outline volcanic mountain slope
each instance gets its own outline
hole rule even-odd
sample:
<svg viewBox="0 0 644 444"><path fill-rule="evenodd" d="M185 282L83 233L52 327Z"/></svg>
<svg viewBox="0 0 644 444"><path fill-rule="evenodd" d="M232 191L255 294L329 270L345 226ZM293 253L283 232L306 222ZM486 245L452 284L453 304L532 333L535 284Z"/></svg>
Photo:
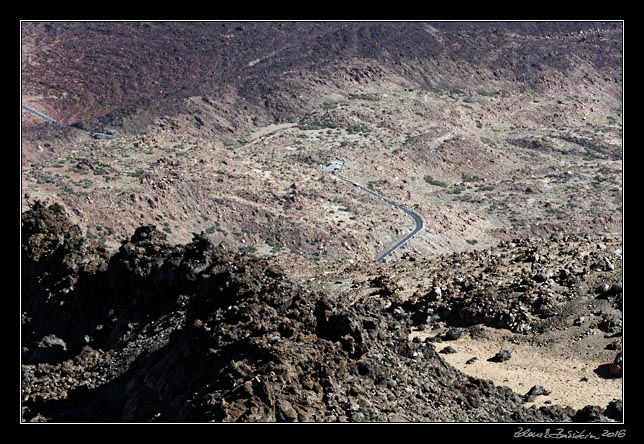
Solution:
<svg viewBox="0 0 644 444"><path fill-rule="evenodd" d="M43 22L22 24L22 101L59 121L48 125L23 112L22 139L23 281L23 415L33 421L384 420L522 421L619 419L621 412L621 363L612 363L621 349L622 303L622 23L349 23L298 23ZM426 229L381 265L372 259L412 228L412 220L395 208L319 169L333 158L346 161L340 174L411 208L425 219ZM523 397L532 386L541 384L550 395ZM503 349L513 356L505 362L487 361ZM103 140L95 132L116 134Z"/></svg>
<svg viewBox="0 0 644 444"><path fill-rule="evenodd" d="M141 226L108 261L96 243L84 239L56 205L45 207L38 204L23 216L23 264L29 284L24 287L23 346L27 359L23 366L23 419L35 421L525 421L605 420L604 408L590 407L578 411L566 406L524 407L525 399L508 388L464 374L447 364L429 341L410 340L414 319L427 314L428 303L403 302L393 293L385 291L376 296L322 290L289 279L279 265L212 245L203 235L196 235L191 243L179 247L168 244L163 233L150 226ZM80 282L93 283L94 293L84 291ZM45 281L49 282L46 295L37 290ZM614 417L615 403L605 413ZM67 320L84 320L73 325Z"/></svg>
<svg viewBox="0 0 644 444"><path fill-rule="evenodd" d="M603 72L602 83L621 82L621 25L617 23L570 22L548 23L435 23L413 22L402 23L336 22L192 22L54 22L25 22L22 26L23 48L23 93L31 96L58 120L67 123L89 120L145 106L165 111L166 102L204 94L227 87L235 88L240 96L250 104L268 107L269 111L283 114L291 108L279 102L293 79L314 74L323 78L346 63L358 61L387 67L409 79L425 86L449 87L465 81L479 86L499 81L522 82L531 87L552 88L560 79L549 78L553 72L564 73L582 65ZM355 67L344 74L360 84L374 76ZM587 79L594 82L595 73L590 72Z"/></svg>
<svg viewBox="0 0 644 444"><path fill-rule="evenodd" d="M494 245L500 238L547 236L552 232L611 234L621 230L621 26L615 23L460 23L185 23L26 23L24 27L23 88L25 102L44 110L64 123L51 125L34 122L23 126L24 191L32 198L63 202L86 233L113 248L140 224L161 223L173 242L190 242L192 231L205 231L215 244L221 241L263 254L304 256L310 259L371 259L411 228L411 221L398 211L323 174L317 166L336 157L346 160L345 175L415 209L432 228L408 246L426 255ZM91 140L89 130L116 130L124 137L114 140Z"/></svg>

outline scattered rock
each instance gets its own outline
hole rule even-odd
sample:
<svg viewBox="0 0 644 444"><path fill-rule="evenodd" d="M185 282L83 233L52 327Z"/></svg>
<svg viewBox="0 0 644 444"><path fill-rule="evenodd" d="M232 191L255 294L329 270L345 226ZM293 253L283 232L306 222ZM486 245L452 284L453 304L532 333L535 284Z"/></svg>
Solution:
<svg viewBox="0 0 644 444"><path fill-rule="evenodd" d="M553 274L550 270L541 269L534 275L533 279L538 282L545 282L553 276Z"/></svg>
<svg viewBox="0 0 644 444"><path fill-rule="evenodd" d="M621 348L621 342L617 340L618 341L614 341L606 345L605 349L610 350L620 350Z"/></svg>
<svg viewBox="0 0 644 444"><path fill-rule="evenodd" d="M61 339L53 335L47 335L39 342L38 346L42 348L58 348L62 351L66 351L67 347L66 343Z"/></svg>
<svg viewBox="0 0 644 444"><path fill-rule="evenodd" d="M615 359L611 365L610 364L609 373L610 377L614 378L618 378L622 377L623 373L623 359L622 354L621 352L616 355Z"/></svg>
<svg viewBox="0 0 644 444"><path fill-rule="evenodd" d="M524 395L526 402L533 402L536 398L538 396L548 396L550 393L550 391L547 391L543 386L539 385L535 385Z"/></svg>
<svg viewBox="0 0 644 444"><path fill-rule="evenodd" d="M38 342L33 354L32 360L36 362L44 362L48 363L59 362L66 356L67 348L65 341L54 335L47 335Z"/></svg>
<svg viewBox="0 0 644 444"><path fill-rule="evenodd" d="M492 357L487 360L490 362L504 362L510 359L512 355L511 354L510 352L504 349L497 353Z"/></svg>
<svg viewBox="0 0 644 444"><path fill-rule="evenodd" d="M439 352L445 354L450 354L457 353L457 352L453 347L449 346L448 346L444 348Z"/></svg>
<svg viewBox="0 0 644 444"><path fill-rule="evenodd" d="M615 266L613 262L606 257L605 257L603 261L603 270L606 271L613 271L615 268Z"/></svg>
<svg viewBox="0 0 644 444"><path fill-rule="evenodd" d="M30 278L24 322L27 333L37 327L39 335L22 340L27 354L46 336L54 336L46 343L68 354L54 364L24 362L25 420L80 421L332 421L568 421L576 412L556 406L525 410L522 398L512 391L463 374L450 367L428 341L456 340L462 331L452 326L444 335L422 341L408 341L414 324L438 313L443 320L453 316L465 326L480 321L488 325L529 326L534 319L533 307L557 306L559 294L549 294L531 280L532 271L526 270L493 295L480 281L501 288L496 274L447 280L440 302L429 304L424 290L418 293L418 300L402 301L394 292L386 297L358 296L348 304L343 296L292 280L269 260L240 255L234 248L215 248L205 237L195 234L191 243L173 246L154 226L139 227L112 258L90 245L72 225L47 213L23 215L23 260L45 284ZM501 363L512 356L503 349L491 359ZM91 282L95 293L81 293L84 282ZM542 264L548 263L550 254L540 250ZM593 411L580 414L579 418L596 418ZM442 404L427 408L432 399L440 399ZM95 350L86 346L88 335ZM483 256L491 264L496 256Z"/></svg>
<svg viewBox="0 0 644 444"><path fill-rule="evenodd" d="M606 315L604 317L603 315L597 326L597 328L605 332L610 333L614 332L618 326L620 322L611 317L610 317Z"/></svg>
<svg viewBox="0 0 644 444"><path fill-rule="evenodd" d="M606 421L606 417L603 414L602 409L598 406L592 406L588 405L576 412L576 413L572 418L572 422L602 422Z"/></svg>
<svg viewBox="0 0 644 444"><path fill-rule="evenodd" d="M623 421L622 400L613 399L608 405L604 412L604 415L609 418L619 422Z"/></svg>
<svg viewBox="0 0 644 444"><path fill-rule="evenodd" d="M448 331L443 335L443 339L446 340L450 341L452 340L456 340L460 338L462 334L461 330L455 327L452 327L448 329Z"/></svg>

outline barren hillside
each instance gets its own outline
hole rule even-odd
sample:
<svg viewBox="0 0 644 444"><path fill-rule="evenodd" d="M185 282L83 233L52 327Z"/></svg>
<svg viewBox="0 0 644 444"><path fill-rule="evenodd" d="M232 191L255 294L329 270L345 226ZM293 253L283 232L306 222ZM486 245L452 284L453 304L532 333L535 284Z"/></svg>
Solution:
<svg viewBox="0 0 644 444"><path fill-rule="evenodd" d="M23 275L23 386L26 420L192 421L197 420L415 421L448 418L459 421L607 419L621 416L621 378L606 374L622 342L622 22L23 22L22 27L22 103L56 120L53 125L22 111L23 264L37 277ZM421 215L426 228L379 265L373 259L413 229L414 221L399 209L341 179L354 181ZM182 352L199 365L187 370L194 397L171 382ZM497 348L507 349L526 364L466 360ZM451 328L461 329L451 354L435 344ZM552 397L516 398L541 380ZM344 160L342 171L333 175L320 167L333 160ZM75 382L43 389L66 374ZM455 395L442 392L440 380L457 387ZM386 375L401 366L406 369L398 381ZM223 290L234 315L216 299ZM222 370L215 377L201 372L209 365ZM576 362L573 370L557 364L562 358ZM433 382L421 384L429 371Z"/></svg>

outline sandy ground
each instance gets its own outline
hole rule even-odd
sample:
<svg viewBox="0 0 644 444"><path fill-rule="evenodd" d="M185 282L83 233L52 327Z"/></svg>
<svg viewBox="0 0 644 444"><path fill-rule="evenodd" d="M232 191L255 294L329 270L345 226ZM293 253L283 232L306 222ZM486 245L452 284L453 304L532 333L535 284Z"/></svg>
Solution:
<svg viewBox="0 0 644 444"><path fill-rule="evenodd" d="M606 362L572 357L553 347L537 347L527 344L516 344L507 340L513 336L511 332L485 328L485 338L473 339L464 333L458 340L435 344L438 351L450 345L458 352L451 354L441 354L446 361L464 373L478 378L491 380L497 385L507 386L519 394L525 394L537 383L552 393L548 396L538 396L534 403L526 403L527 408L532 405L543 406L546 402L580 409L587 405L606 406L612 399L622 399L622 379L605 379L598 376L593 370ZM511 352L512 356L507 362L488 362L501 348ZM432 337L435 333L419 332L411 336ZM478 358L473 364L465 364L465 362L474 356Z"/></svg>

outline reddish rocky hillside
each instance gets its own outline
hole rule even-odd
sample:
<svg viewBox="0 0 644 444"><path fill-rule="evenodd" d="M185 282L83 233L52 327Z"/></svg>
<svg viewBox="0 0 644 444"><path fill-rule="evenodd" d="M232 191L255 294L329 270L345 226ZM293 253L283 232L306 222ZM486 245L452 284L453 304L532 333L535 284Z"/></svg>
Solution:
<svg viewBox="0 0 644 444"><path fill-rule="evenodd" d="M303 78L312 78L319 82L337 82L332 74L343 69L345 78L359 83L372 81L381 70L389 71L425 87L460 88L474 84L479 86L500 81L518 83L528 88L549 89L564 86L566 74L584 65L591 69L584 81L598 83L611 90L621 82L621 25L617 23L440 23L299 22L287 23L257 22L206 22L200 23L164 22L77 22L25 23L22 27L23 45L22 86L25 99L64 124L85 123L91 127L100 123L141 129L158 115L172 114L181 109L182 99L198 95L232 93L239 98L239 108L267 111L272 117L286 119L311 104ZM359 61L368 64L367 70L355 64Z"/></svg>

